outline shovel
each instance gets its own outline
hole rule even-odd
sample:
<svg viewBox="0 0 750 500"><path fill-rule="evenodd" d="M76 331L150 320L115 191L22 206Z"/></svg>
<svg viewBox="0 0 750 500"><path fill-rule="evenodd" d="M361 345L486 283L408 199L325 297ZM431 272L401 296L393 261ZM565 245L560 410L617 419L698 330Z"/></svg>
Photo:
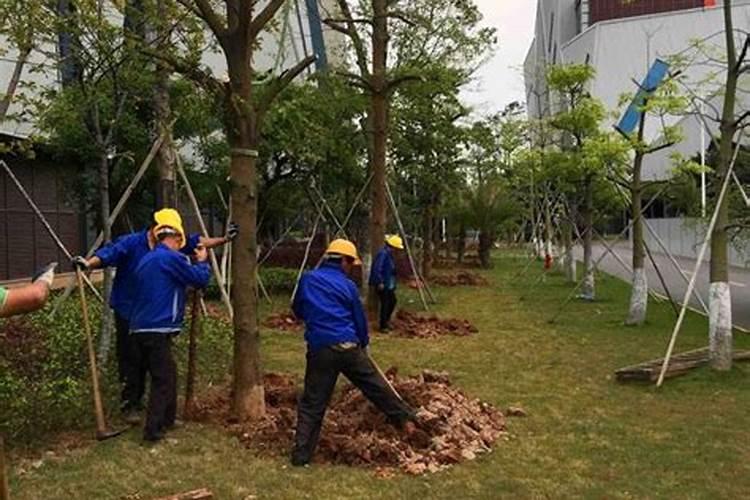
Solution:
<svg viewBox="0 0 750 500"><path fill-rule="evenodd" d="M80 269L76 267L76 274L81 305L88 352L90 372L92 383L93 394L96 423L96 440L103 441L115 437L123 433L126 429L114 431L108 429L105 419L99 384L97 363L96 358L89 319L87 303L84 290L82 274Z"/></svg>

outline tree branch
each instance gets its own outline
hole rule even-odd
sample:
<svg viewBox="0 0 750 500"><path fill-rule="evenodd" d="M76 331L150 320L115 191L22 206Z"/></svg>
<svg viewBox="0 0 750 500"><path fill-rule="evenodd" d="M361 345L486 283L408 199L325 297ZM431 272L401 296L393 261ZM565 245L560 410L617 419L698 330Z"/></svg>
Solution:
<svg viewBox="0 0 750 500"><path fill-rule="evenodd" d="M669 141L671 142L664 143L660 145L648 148L646 150L644 154L648 155L670 147L674 145L676 143L673 141Z"/></svg>
<svg viewBox="0 0 750 500"><path fill-rule="evenodd" d="M220 16L214 11L209 2L209 0L177 0L177 2L193 12L204 21L216 36L220 43L222 43L223 38L226 33L226 28Z"/></svg>
<svg viewBox="0 0 750 500"><path fill-rule="evenodd" d="M277 96L300 74L309 66L315 62L316 57L312 55L302 60L290 69L286 70L269 84L268 90L264 92L257 105L256 109L258 116L258 124L262 122L264 116Z"/></svg>
<svg viewBox="0 0 750 500"><path fill-rule="evenodd" d="M424 81L424 77L420 75L402 75L404 76L397 77L389 81L386 85L386 92L390 93L396 90L400 86L406 83L411 82L420 82Z"/></svg>
<svg viewBox="0 0 750 500"><path fill-rule="evenodd" d="M254 42L259 34L274 16L286 0L271 0L256 17L254 17L248 26L248 39Z"/></svg>

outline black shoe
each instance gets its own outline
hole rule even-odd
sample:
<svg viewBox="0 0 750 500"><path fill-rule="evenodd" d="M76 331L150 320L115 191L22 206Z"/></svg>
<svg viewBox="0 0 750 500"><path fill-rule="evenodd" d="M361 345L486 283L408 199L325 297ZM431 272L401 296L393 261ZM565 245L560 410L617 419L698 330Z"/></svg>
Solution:
<svg viewBox="0 0 750 500"><path fill-rule="evenodd" d="M381 327L379 330L380 333L390 333L391 330L389 326L384 326L386 327Z"/></svg>
<svg viewBox="0 0 750 500"><path fill-rule="evenodd" d="M301 457L298 455L293 453L292 456L291 461L291 465L295 467L305 467L309 466L310 461Z"/></svg>
<svg viewBox="0 0 750 500"><path fill-rule="evenodd" d="M143 438L144 441L151 443L156 443L160 441L164 438L164 436L163 432L159 432L152 434L148 433L144 433Z"/></svg>

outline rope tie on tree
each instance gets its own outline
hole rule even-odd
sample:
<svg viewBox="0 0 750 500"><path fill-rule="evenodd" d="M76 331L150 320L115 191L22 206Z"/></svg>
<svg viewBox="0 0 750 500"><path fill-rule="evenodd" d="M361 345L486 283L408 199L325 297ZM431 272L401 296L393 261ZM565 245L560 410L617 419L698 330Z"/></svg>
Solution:
<svg viewBox="0 0 750 500"><path fill-rule="evenodd" d="M233 148L229 151L231 151L232 155L249 157L256 158L260 155L259 154L257 150L241 148Z"/></svg>

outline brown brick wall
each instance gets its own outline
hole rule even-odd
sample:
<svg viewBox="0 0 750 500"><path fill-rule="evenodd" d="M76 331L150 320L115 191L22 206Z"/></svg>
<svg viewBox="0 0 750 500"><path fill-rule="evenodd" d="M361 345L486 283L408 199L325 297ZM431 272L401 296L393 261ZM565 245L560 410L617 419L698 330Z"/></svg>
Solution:
<svg viewBox="0 0 750 500"><path fill-rule="evenodd" d="M665 12L708 6L715 2L708 0L635 0L628 2L624 0L590 0L590 24L610 19L623 18L642 15Z"/></svg>

